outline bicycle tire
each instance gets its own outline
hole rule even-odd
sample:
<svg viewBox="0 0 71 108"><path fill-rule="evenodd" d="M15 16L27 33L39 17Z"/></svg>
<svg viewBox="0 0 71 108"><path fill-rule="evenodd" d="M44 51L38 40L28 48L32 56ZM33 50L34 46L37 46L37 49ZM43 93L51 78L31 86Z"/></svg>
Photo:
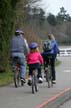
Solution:
<svg viewBox="0 0 71 108"><path fill-rule="evenodd" d="M49 70L47 68L46 73L46 81L48 84L48 88L50 88L50 84L49 73L48 72Z"/></svg>
<svg viewBox="0 0 71 108"><path fill-rule="evenodd" d="M35 72L32 77L32 92L33 94L38 91L37 82L37 75L36 77Z"/></svg>
<svg viewBox="0 0 71 108"><path fill-rule="evenodd" d="M47 70L46 71L46 82L48 82L48 87L49 89L52 85L53 87L52 81L52 77L51 70L51 66L49 65Z"/></svg>
<svg viewBox="0 0 71 108"><path fill-rule="evenodd" d="M34 74L32 77L32 92L34 95L35 91L35 85L34 78Z"/></svg>
<svg viewBox="0 0 71 108"><path fill-rule="evenodd" d="M19 81L20 79L19 74L17 69L15 69L14 72L14 84L16 88L19 86Z"/></svg>
<svg viewBox="0 0 71 108"><path fill-rule="evenodd" d="M35 75L34 79L35 89L36 93L38 91L37 82L37 77Z"/></svg>
<svg viewBox="0 0 71 108"><path fill-rule="evenodd" d="M46 82L48 82L48 70L46 70L45 75L46 73L46 77L44 78L46 78Z"/></svg>
<svg viewBox="0 0 71 108"><path fill-rule="evenodd" d="M50 77L49 75L51 86L53 86L52 76L51 67L50 65L49 69L49 73Z"/></svg>

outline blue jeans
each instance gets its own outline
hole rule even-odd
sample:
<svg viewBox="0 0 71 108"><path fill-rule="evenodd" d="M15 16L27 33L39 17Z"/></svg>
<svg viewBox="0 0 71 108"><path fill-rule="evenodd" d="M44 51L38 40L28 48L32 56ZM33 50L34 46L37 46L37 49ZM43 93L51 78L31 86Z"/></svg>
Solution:
<svg viewBox="0 0 71 108"><path fill-rule="evenodd" d="M15 57L16 56L20 58L20 62L21 66L20 65L21 69L21 77L24 78L25 78L26 74L26 61L25 57L23 53L13 52L12 55L12 57Z"/></svg>

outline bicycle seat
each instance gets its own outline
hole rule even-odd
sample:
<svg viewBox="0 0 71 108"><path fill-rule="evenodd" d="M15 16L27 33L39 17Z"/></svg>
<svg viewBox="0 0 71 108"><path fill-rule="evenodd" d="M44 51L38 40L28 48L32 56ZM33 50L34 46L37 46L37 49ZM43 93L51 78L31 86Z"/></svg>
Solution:
<svg viewBox="0 0 71 108"><path fill-rule="evenodd" d="M20 58L16 56L14 58L13 56L13 60L16 64L20 64Z"/></svg>

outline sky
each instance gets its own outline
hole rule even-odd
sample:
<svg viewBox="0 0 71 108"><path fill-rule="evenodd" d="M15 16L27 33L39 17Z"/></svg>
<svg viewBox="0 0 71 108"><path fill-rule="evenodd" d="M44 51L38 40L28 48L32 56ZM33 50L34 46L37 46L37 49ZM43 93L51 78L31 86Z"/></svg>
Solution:
<svg viewBox="0 0 71 108"><path fill-rule="evenodd" d="M50 13L55 14L53 15L57 15L57 14L60 10L61 7L64 7L68 14L70 14L71 17L71 0L41 0L40 2L36 3L37 8L38 7L41 7L45 12L45 14Z"/></svg>

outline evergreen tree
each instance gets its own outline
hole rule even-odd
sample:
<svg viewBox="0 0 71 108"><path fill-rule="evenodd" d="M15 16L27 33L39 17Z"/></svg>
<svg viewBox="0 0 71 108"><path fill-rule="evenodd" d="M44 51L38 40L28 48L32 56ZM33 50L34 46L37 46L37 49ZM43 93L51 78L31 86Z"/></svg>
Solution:
<svg viewBox="0 0 71 108"><path fill-rule="evenodd" d="M53 26L55 26L57 24L56 17L52 14L50 13L47 18L48 23L52 25Z"/></svg>

